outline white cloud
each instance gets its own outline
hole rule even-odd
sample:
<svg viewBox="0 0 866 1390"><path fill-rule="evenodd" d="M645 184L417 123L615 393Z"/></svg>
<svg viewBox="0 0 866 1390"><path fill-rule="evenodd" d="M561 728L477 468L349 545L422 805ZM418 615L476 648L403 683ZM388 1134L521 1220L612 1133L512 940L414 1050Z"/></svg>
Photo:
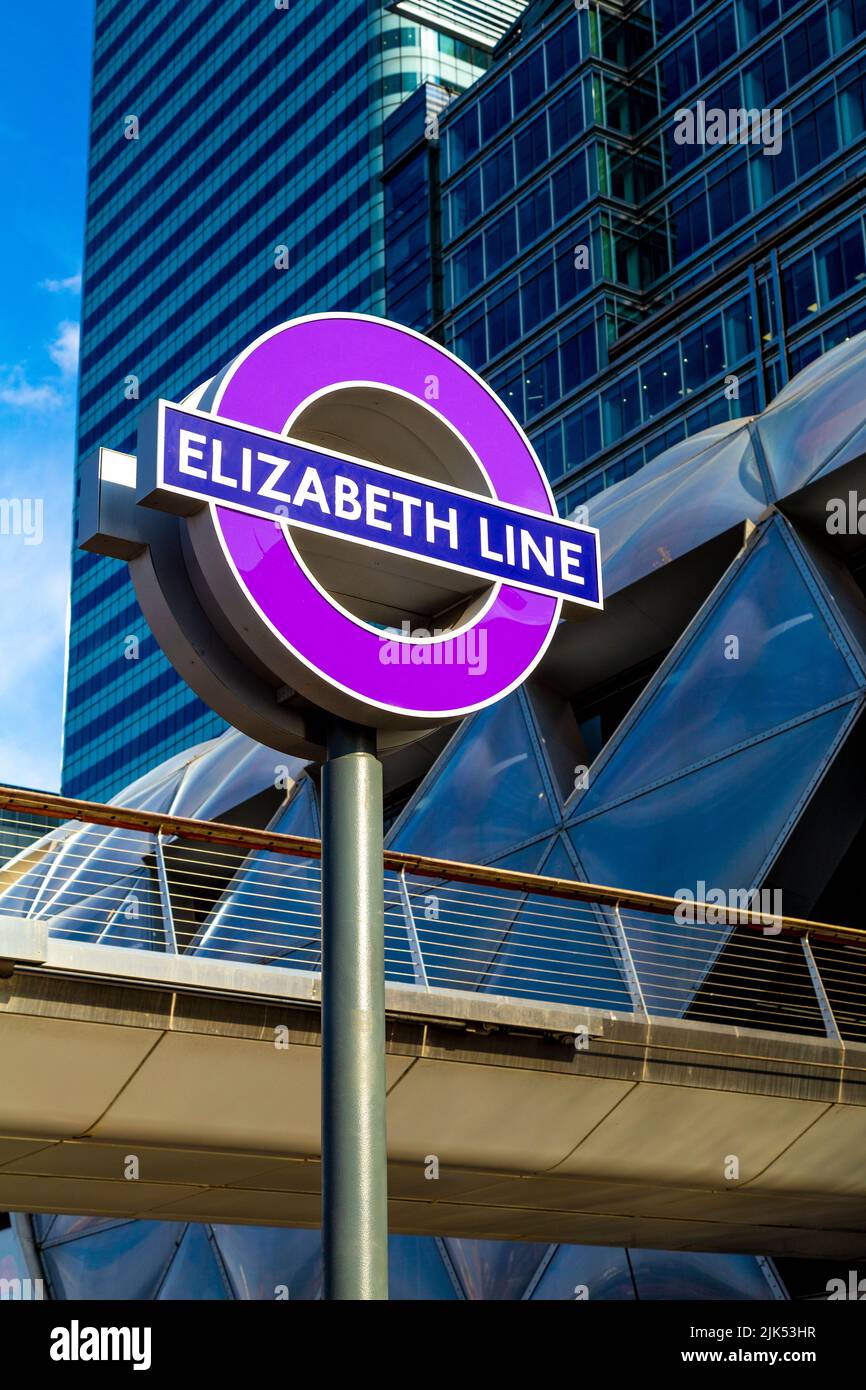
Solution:
<svg viewBox="0 0 866 1390"><path fill-rule="evenodd" d="M63 403L60 394L54 386L48 383L36 385L29 383L23 368L17 366L0 378L0 403L19 409L38 411L54 410Z"/></svg>
<svg viewBox="0 0 866 1390"><path fill-rule="evenodd" d="M59 324L57 336L52 344L47 348L53 361L57 364L64 376L69 377L74 376L77 370L79 353L80 337L80 327L78 323L69 321L64 321Z"/></svg>
<svg viewBox="0 0 866 1390"><path fill-rule="evenodd" d="M76 322L64 320L58 324L55 338L46 346L50 358L60 370L60 379L30 382L24 364L0 369L0 403L17 409L38 412L53 410L68 403L68 388L77 373L80 343L80 325Z"/></svg>
<svg viewBox="0 0 866 1390"><path fill-rule="evenodd" d="M65 292L80 293L82 280L81 273L61 279L46 279L40 283L40 288L44 289L52 293L61 293Z"/></svg>

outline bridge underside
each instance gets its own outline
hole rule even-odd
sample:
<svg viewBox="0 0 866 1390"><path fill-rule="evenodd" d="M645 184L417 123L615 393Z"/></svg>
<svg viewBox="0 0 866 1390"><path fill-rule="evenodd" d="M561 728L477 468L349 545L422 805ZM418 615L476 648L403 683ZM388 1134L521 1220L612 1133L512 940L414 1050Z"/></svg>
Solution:
<svg viewBox="0 0 866 1390"><path fill-rule="evenodd" d="M620 1015L473 995L388 986L390 1229L399 1233L822 1257L866 1256L866 1046L678 1021L649 1022ZM0 984L0 1209L308 1227L319 1225L319 1099L320 1021L317 976L45 940L35 946L6 952L19 962Z"/></svg>

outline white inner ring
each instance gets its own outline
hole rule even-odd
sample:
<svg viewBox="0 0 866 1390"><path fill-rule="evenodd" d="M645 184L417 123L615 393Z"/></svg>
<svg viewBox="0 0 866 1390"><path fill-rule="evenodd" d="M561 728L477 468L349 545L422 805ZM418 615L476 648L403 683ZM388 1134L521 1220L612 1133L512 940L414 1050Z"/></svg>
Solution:
<svg viewBox="0 0 866 1390"><path fill-rule="evenodd" d="M439 642L469 630L491 608L501 584L446 570L415 559L302 530L287 523L281 528L291 551L316 588L341 613L380 635L385 624L398 640ZM491 498L496 496L485 467L466 440L432 403L399 389L376 382L354 381L316 391L298 405L285 423L283 432L299 440ZM412 635L419 628L440 634L424 638ZM400 632L403 621L409 622L410 635ZM395 602L390 593L403 594L403 602ZM436 390L434 379L427 379L426 388ZM353 588L355 570L358 574L357 589Z"/></svg>

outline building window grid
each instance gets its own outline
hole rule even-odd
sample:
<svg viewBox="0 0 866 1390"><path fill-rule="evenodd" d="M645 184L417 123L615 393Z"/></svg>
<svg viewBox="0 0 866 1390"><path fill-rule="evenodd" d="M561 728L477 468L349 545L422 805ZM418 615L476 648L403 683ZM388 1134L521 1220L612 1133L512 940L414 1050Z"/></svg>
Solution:
<svg viewBox="0 0 866 1390"><path fill-rule="evenodd" d="M702 399L715 376L715 395L728 409L724 377L732 372L743 382L754 369L755 336L748 295L739 295L682 335L654 348L653 357L623 370L611 382L601 384L592 394L568 407L553 429L561 427L568 437L572 416L581 421L581 438L585 432L585 420L598 408L597 451L608 449L676 411L692 396ZM580 449L569 449L567 443L562 455L564 468L570 473L587 464L588 458ZM711 373L700 360L705 352L713 360ZM673 385L660 385L666 381L665 371L670 372ZM721 352L724 356L720 368L715 365Z"/></svg>
<svg viewBox="0 0 866 1390"><path fill-rule="evenodd" d="M697 194L701 211L701 220L692 234L695 244L693 248L687 244L678 248L678 259L682 259L681 252L697 251L709 239L711 225L716 236L738 225L733 221L737 209L744 201L742 197L745 186L746 169L743 150L737 149L731 153L731 168L713 171L711 183L704 174L697 184L690 185L684 192ZM799 122L809 115L809 109L817 104L814 95L798 106L796 113ZM451 292L458 298L467 292L468 284L462 283ZM481 277L484 264L479 255L474 264L475 275ZM679 208L681 223L691 204L681 203ZM738 222L742 222L751 215L748 211ZM511 215L511 210L506 208L505 217ZM833 83L838 85L839 78L834 76Z"/></svg>

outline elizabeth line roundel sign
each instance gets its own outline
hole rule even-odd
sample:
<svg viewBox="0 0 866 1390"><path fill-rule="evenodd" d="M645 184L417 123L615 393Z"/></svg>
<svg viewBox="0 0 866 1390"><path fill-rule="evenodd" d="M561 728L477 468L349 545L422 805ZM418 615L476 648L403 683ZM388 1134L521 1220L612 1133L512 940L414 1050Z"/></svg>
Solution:
<svg viewBox="0 0 866 1390"><path fill-rule="evenodd" d="M174 540L180 563L163 562L158 601L141 575L135 586L149 621L148 604L163 610L185 584L222 645L259 683L331 713L384 730L418 730L447 722L499 700L525 680L545 654L565 603L602 608L598 532L558 518L548 482L527 438L507 408L476 374L449 352L418 333L381 319L352 314L321 314L291 321L264 334L181 404L159 400L142 418L132 470L104 449L83 477L81 544L127 559L136 580L136 561ZM179 668L190 679L189 652ZM134 470L135 516L129 484ZM153 612L157 631L166 614ZM237 724L238 700L228 718Z"/></svg>

